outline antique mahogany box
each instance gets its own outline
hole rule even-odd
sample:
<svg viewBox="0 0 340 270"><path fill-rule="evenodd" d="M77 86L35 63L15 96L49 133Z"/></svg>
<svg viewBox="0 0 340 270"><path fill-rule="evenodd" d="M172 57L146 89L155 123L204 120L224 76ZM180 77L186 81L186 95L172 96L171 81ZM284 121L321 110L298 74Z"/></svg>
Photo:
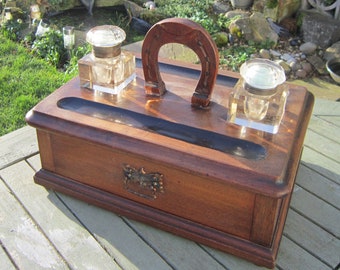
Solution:
<svg viewBox="0 0 340 270"><path fill-rule="evenodd" d="M289 205L302 150L304 137L313 105L313 96L303 87L289 85L289 94L284 115L277 134L272 134L231 124L226 121L229 95L238 78L234 73L218 72L218 61L217 50L210 38L201 28L189 22L176 19L166 21L153 27L146 37L140 58L136 56L136 79L117 95L101 93L82 87L78 77L62 86L32 109L26 116L28 123L36 128L41 158L42 169L35 174L35 182L49 188L60 191L112 211L235 255L270 268L274 267ZM162 45L170 42L182 43L193 49L200 57L201 65L188 65L177 62L158 62L158 51Z"/></svg>

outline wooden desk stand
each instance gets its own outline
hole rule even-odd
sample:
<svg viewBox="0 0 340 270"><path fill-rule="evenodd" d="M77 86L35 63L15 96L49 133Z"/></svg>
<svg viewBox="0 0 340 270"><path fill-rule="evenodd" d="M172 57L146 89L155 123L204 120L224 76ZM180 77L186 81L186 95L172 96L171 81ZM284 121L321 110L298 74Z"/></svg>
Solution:
<svg viewBox="0 0 340 270"><path fill-rule="evenodd" d="M81 87L78 77L61 87L40 103L27 114L27 122L37 129L42 168L35 176L36 183L65 193L120 214L235 255L270 268L274 267L297 172L305 134L312 109L313 97L305 88L291 85L285 113L277 135L275 135L226 123L228 98L236 79L229 73L219 73L212 93L196 91L191 95L201 74L198 66L166 63L158 63L168 92L157 95L145 95L145 84L141 60L137 58L137 78L118 96L99 93ZM199 106L191 106L198 100Z"/></svg>

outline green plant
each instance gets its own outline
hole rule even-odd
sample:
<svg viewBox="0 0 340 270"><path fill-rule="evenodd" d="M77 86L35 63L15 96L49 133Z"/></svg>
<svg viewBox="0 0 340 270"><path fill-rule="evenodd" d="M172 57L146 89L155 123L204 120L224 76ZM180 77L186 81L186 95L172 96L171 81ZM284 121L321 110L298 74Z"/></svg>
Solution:
<svg viewBox="0 0 340 270"><path fill-rule="evenodd" d="M166 17L174 17L187 18L193 20L201 25L211 34L215 33L226 27L227 19L223 16L217 16L213 14L212 9L212 1L207 1L191 0L187 1L181 0L168 1L164 0L158 0L157 3L159 12L163 13Z"/></svg>
<svg viewBox="0 0 340 270"><path fill-rule="evenodd" d="M237 46L231 46L227 48L220 50L220 66L223 68L229 69L233 71L239 71L240 66L246 61L251 58L251 55L255 53L260 49L268 49L273 48L274 44L274 43L268 40L260 43L252 42L251 41L246 44L241 45Z"/></svg>
<svg viewBox="0 0 340 270"><path fill-rule="evenodd" d="M54 30L52 29L44 34L43 36L37 37L32 46L32 50L33 54L47 61L51 64L57 67L62 67L65 61L66 57L66 51L64 48L62 33L58 30Z"/></svg>
<svg viewBox="0 0 340 270"><path fill-rule="evenodd" d="M0 34L0 136L19 128L25 125L25 114L42 99L74 76L59 71L54 67L42 60L35 57L27 51L25 47L6 38Z"/></svg>
<svg viewBox="0 0 340 270"><path fill-rule="evenodd" d="M70 60L65 65L65 73L70 75L74 76L78 75L78 60L89 53L90 53L91 49L91 46L87 43L77 47L70 51Z"/></svg>
<svg viewBox="0 0 340 270"><path fill-rule="evenodd" d="M273 9L277 7L278 5L278 0L268 0L266 3L266 7L270 9Z"/></svg>
<svg viewBox="0 0 340 270"><path fill-rule="evenodd" d="M13 41L18 41L20 32L23 28L23 24L21 20L7 20L1 27L1 34L5 37Z"/></svg>

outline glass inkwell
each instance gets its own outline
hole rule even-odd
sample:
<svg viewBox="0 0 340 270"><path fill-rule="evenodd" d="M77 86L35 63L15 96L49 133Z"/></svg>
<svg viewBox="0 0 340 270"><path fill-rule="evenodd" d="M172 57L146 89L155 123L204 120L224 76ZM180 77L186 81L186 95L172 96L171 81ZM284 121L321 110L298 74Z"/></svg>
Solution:
<svg viewBox="0 0 340 270"><path fill-rule="evenodd" d="M235 86L229 100L228 121L239 125L275 134L277 133L284 113L287 97L289 92L287 87L284 83L286 79L284 69L278 64L272 61L264 59L254 59L246 62L242 65L240 71L241 77Z"/></svg>
<svg viewBox="0 0 340 270"><path fill-rule="evenodd" d="M92 53L85 56L78 61L79 75L82 88L83 87L102 92L113 94L117 94L127 86L131 82L135 79L135 56L129 52L121 50L121 45L126 37L125 31L117 26L109 25L103 25L92 28L86 35L86 41L92 45Z"/></svg>

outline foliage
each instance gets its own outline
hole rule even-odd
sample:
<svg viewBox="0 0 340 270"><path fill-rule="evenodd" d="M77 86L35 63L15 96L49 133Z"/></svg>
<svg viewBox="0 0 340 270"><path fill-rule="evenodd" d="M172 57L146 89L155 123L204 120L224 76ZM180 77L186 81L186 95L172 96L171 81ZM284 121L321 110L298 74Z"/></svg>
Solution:
<svg viewBox="0 0 340 270"><path fill-rule="evenodd" d="M278 0L268 0L266 3L267 8L272 9L277 7L278 5Z"/></svg>
<svg viewBox="0 0 340 270"><path fill-rule="evenodd" d="M63 38L62 34L59 30L55 30L51 29L51 30L47 32L43 35L41 37L37 37L33 43L32 48L32 52L39 57L47 61L51 64L57 67L61 67L65 61L66 55L66 50L64 49Z"/></svg>
<svg viewBox="0 0 340 270"><path fill-rule="evenodd" d="M24 116L27 111L52 91L60 86L78 74L78 60L90 52L90 47L87 43L77 47L68 52L64 49L62 33L55 29L60 29L65 25L74 25L76 29L86 31L87 23L83 20L78 20L80 25L75 25L75 20L72 16L64 16L61 25L56 25L42 37L36 37L33 28L23 36L23 25L20 20L10 20L2 25L0 31L0 136L25 125ZM244 41L241 34L231 32L228 36L228 28L231 22L223 14L215 15L212 9L213 0L157 0L158 11L164 18L171 17L179 17L191 19L204 27L215 39L219 37L221 46L220 53L220 67L238 71L241 64L247 60L260 48L270 48L274 45L268 42L259 44ZM118 25L127 32L127 43L141 40L143 36L138 35L130 28L129 19L124 12L115 12L113 16L111 12L104 16L101 12L101 19L110 24ZM230 34L232 39L237 39L238 45L234 46L228 44ZM48 0L57 5L67 3L62 0ZM278 0L269 0L273 5Z"/></svg>
<svg viewBox="0 0 340 270"><path fill-rule="evenodd" d="M20 32L23 28L23 24L21 20L7 20L1 27L1 35L13 41L18 41Z"/></svg>
<svg viewBox="0 0 340 270"><path fill-rule="evenodd" d="M72 77L78 75L78 60L89 53L90 53L91 49L91 46L87 43L84 44L75 48L70 51L70 58L69 62L65 64L65 73L71 75Z"/></svg>
<svg viewBox="0 0 340 270"><path fill-rule="evenodd" d="M0 35L0 111L0 136L19 128L26 124L24 118L26 112L51 92L72 78L73 76L59 72L55 67L50 65L43 60L37 58L28 52L26 48Z"/></svg>
<svg viewBox="0 0 340 270"><path fill-rule="evenodd" d="M164 14L168 17L174 17L187 18L192 20L198 23L204 27L211 35L219 31L226 29L230 22L225 16L221 15L215 15L212 10L212 5L213 1L207 0L209 1L191 0L187 1L181 0L175 0L171 1L163 0L158 0L157 2L158 10Z"/></svg>
<svg viewBox="0 0 340 270"><path fill-rule="evenodd" d="M228 69L234 71L238 71L241 65L246 61L250 59L252 54L254 54L261 48L265 49L269 49L273 47L273 42L267 41L266 42L260 43L250 42L247 44L245 44L237 46L231 46L220 50L220 67Z"/></svg>

